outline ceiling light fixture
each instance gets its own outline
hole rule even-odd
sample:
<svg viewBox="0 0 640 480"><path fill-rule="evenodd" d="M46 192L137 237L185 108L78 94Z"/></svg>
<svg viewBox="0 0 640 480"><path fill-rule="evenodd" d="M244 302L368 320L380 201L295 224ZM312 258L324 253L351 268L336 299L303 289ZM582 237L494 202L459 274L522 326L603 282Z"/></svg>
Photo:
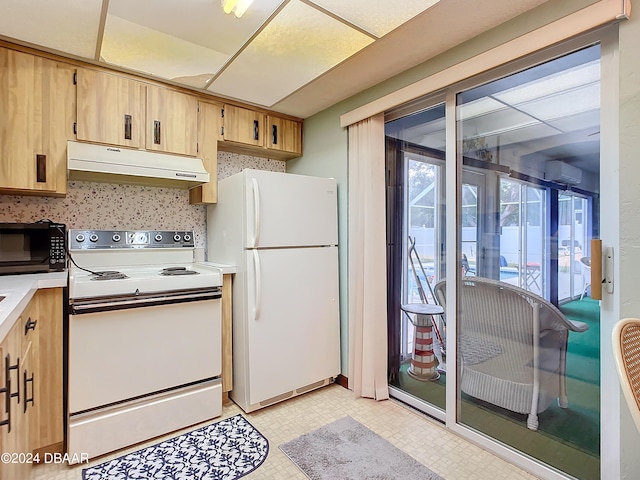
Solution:
<svg viewBox="0 0 640 480"><path fill-rule="evenodd" d="M222 7L224 12L228 14L233 13L236 18L240 18L245 12L248 8L253 2L253 0L221 0Z"/></svg>

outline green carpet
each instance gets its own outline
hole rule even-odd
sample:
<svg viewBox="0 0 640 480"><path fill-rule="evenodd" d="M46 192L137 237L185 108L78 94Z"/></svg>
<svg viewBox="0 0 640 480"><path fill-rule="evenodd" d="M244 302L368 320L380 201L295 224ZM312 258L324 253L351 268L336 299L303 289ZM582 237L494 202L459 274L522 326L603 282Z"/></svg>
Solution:
<svg viewBox="0 0 640 480"><path fill-rule="evenodd" d="M534 432L526 428L526 415L515 413L462 394L460 417L462 423L497 440L575 477L587 480L599 478L600 466L599 452L600 448L600 389L599 385L600 367L600 339L599 302L586 298L581 301L572 301L562 306L561 310L569 319L588 323L589 331L581 333L571 332L569 336L567 355L567 389L569 404L568 409L561 409L555 403L539 416L539 430ZM412 395L444 410L446 398L445 390L446 374L435 382L420 382L406 374L408 363L402 366L395 386Z"/></svg>

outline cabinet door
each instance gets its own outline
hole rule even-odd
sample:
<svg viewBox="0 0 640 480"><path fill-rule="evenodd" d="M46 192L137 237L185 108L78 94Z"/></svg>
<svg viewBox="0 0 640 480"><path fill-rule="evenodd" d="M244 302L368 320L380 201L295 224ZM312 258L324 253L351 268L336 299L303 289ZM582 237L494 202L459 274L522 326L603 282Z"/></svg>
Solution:
<svg viewBox="0 0 640 480"><path fill-rule="evenodd" d="M86 69L78 69L77 76L77 139L86 141L138 148L144 147L145 97L145 85L140 82L116 75L108 74Z"/></svg>
<svg viewBox="0 0 640 480"><path fill-rule="evenodd" d="M31 450L45 449L49 452L62 451L63 433L63 355L62 288L52 288L38 290L34 298L37 303L37 310L32 350L32 363L35 374L34 387L35 398L34 403L36 413L31 416L37 418L38 423L31 428Z"/></svg>
<svg viewBox="0 0 640 480"><path fill-rule="evenodd" d="M34 373L37 368L37 362L39 346L40 330L42 326L40 319L38 292L36 294L22 313L19 334L22 346L23 358L20 365L20 386L23 398L21 410L28 417L29 429L29 443L25 451L31 452L36 449L35 443L40 427L40 420L39 415L41 398L39 392L41 379L39 373Z"/></svg>
<svg viewBox="0 0 640 480"><path fill-rule="evenodd" d="M148 85L147 90L147 110L146 149L192 156L197 156L197 110L198 102L196 97L167 89Z"/></svg>
<svg viewBox="0 0 640 480"><path fill-rule="evenodd" d="M224 141L236 142L248 145L260 146L264 146L264 114L251 110L231 105L225 105L223 122L224 130Z"/></svg>
<svg viewBox="0 0 640 480"><path fill-rule="evenodd" d="M267 148L278 151L291 153L300 156L302 153L302 124L299 122L271 115L267 115Z"/></svg>
<svg viewBox="0 0 640 480"><path fill-rule="evenodd" d="M222 105L206 102L199 102L198 111L198 157L202 158L205 169L210 173L210 181L206 184L195 187L190 190L189 195L191 204L209 204L217 202L217 161L218 141L222 139L221 129L222 123Z"/></svg>
<svg viewBox="0 0 640 480"><path fill-rule="evenodd" d="M9 406L10 412L5 412L4 394L2 398L2 407L0 411L4 420L10 414L10 429L7 424L0 428L0 441L3 453L13 454L11 462L0 462L0 479L17 479L30 478L31 463L20 462L19 454L25 454L29 452L29 417L24 413L23 408L25 399L23 387L23 368L25 364L25 359L22 355L21 348L22 341L21 336L21 321L18 321L5 338L0 349L2 353L2 386L6 386L6 377L5 362L9 361L10 366L15 367L7 371L10 377L10 386L12 395ZM27 353L26 365L30 369L30 351L28 348Z"/></svg>
<svg viewBox="0 0 640 480"><path fill-rule="evenodd" d="M57 62L20 52L0 48L0 137L2 141L0 145L0 189L33 192L41 192L45 194L64 194L66 190L66 141L73 136L74 100L73 69Z"/></svg>

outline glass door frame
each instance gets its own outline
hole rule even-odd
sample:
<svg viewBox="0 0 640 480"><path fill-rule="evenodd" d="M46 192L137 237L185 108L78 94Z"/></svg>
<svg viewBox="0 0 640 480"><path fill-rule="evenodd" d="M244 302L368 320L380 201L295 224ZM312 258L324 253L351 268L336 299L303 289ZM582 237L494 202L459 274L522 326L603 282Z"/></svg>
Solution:
<svg viewBox="0 0 640 480"><path fill-rule="evenodd" d="M456 97L457 93L548 61L596 43L601 44L601 161L617 163L618 101L617 91L618 60L617 27L613 26L553 46L506 65L450 86L446 91L446 203L449 207L446 222L446 263L456 268L447 268L446 317L451 320L459 317L458 276L461 266L458 250L462 236L461 226L458 220L461 209L461 187L463 180L462 151L463 145L457 134ZM460 422L460 404L458 370L450 367L447 373L446 396L446 426L459 435L543 478L556 479L567 479L566 475L469 428ZM615 478L620 472L616 462L620 447L620 413L619 388L615 375L608 376L601 374L601 478ZM608 334L619 317L615 290L613 295L604 294L601 304L601 322L603 327L601 337L601 372L615 372ZM613 174L615 167L601 168L601 211L618 211L617 194L619 181ZM618 247L617 225L618 215L601 217L601 237L603 244ZM456 341L447 341L447 356L452 360L457 358ZM456 321L449 320L447 336L450 340L457 338ZM454 205L455 215L450 210Z"/></svg>
<svg viewBox="0 0 640 480"><path fill-rule="evenodd" d="M393 385L388 385L390 395L417 410L446 423L446 412L440 408L410 394ZM439 207L437 214L439 223L443 217L446 223L440 226L436 235L445 248L445 254L449 244L446 240L446 236L442 239L442 229L447 233L449 215L442 211L444 207L441 201L447 199L446 195L448 168L448 158L445 151L445 161L439 166L440 172L438 199ZM419 101L398 109L389 117L385 116L385 124L410 113L415 113L445 104L446 98L442 93L423 97ZM403 235L403 260L402 271L406 272L408 267L406 235ZM409 203L405 201L402 223L403 232L409 232L407 208ZM436 248L439 258L434 260L435 268L440 268L443 261L440 246ZM403 174L406 178L409 165L403 162ZM408 187L402 194L406 201L408 194ZM445 196L443 199L441 189L445 187ZM407 285L402 285L404 291ZM401 332L401 338L406 332Z"/></svg>

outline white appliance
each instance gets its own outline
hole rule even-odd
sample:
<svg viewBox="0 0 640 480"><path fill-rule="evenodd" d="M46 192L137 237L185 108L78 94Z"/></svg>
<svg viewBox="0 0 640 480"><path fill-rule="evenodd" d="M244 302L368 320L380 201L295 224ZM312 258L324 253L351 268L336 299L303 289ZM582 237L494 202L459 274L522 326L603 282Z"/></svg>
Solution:
<svg viewBox="0 0 640 480"><path fill-rule="evenodd" d="M580 184L582 180L582 171L578 168L562 161L555 160L553 161L547 161L545 165L545 179L563 184L574 185Z"/></svg>
<svg viewBox="0 0 640 480"><path fill-rule="evenodd" d="M79 180L96 181L103 181L111 179L120 183L156 183L177 188L191 188L210 181L210 176L204 167L202 159L190 157L110 146L69 141L67 141L67 164L70 178Z"/></svg>
<svg viewBox="0 0 640 480"><path fill-rule="evenodd" d="M181 231L122 231L70 230L69 296L68 349L67 451L71 456L85 454L93 457L219 416L222 411L221 360L221 296L222 276L220 270L193 262L193 233Z"/></svg>
<svg viewBox="0 0 640 480"><path fill-rule="evenodd" d="M340 372L340 337L338 275L337 188L335 180L315 177L248 169L220 181L218 187L218 203L208 207L207 224L208 261L237 265L237 272L233 284L233 387L230 396L244 411L249 412L330 383Z"/></svg>

